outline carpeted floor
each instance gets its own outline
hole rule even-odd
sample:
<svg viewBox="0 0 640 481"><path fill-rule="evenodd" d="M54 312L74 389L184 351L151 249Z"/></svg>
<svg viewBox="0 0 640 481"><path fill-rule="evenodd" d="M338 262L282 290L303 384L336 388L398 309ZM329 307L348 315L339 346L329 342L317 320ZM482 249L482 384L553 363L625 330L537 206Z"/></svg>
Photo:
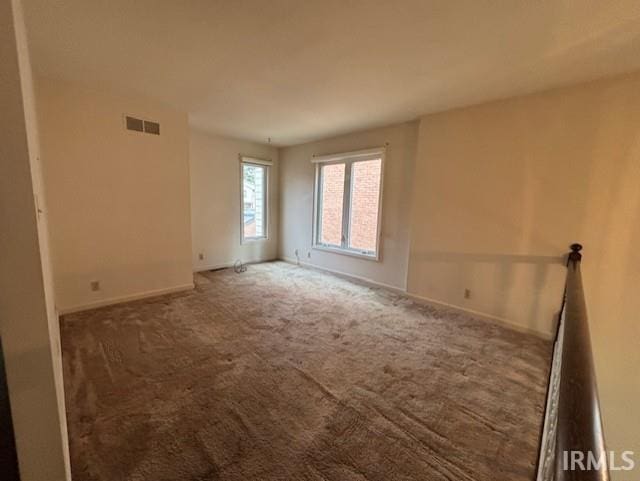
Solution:
<svg viewBox="0 0 640 481"><path fill-rule="evenodd" d="M399 295L283 263L252 265L244 275L228 270L196 275L195 291L68 315L61 322L73 481L156 481L253 480L398 481L421 480L529 481L533 479L551 346L546 341L452 311L416 304Z"/></svg>

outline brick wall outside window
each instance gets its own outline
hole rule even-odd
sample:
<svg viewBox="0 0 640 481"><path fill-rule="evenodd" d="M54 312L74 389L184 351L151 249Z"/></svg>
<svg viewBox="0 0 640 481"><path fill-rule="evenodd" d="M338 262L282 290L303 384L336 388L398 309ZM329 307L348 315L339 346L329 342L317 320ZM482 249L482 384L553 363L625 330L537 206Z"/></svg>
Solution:
<svg viewBox="0 0 640 481"><path fill-rule="evenodd" d="M345 164L334 164L322 166L322 205L321 228L321 242L325 244L329 244L337 246L341 245L344 188Z"/></svg>
<svg viewBox="0 0 640 481"><path fill-rule="evenodd" d="M352 164L351 179L352 184L351 193L350 245L351 248L369 251L375 251L376 247L381 167L381 161L377 159L368 161L356 162Z"/></svg>

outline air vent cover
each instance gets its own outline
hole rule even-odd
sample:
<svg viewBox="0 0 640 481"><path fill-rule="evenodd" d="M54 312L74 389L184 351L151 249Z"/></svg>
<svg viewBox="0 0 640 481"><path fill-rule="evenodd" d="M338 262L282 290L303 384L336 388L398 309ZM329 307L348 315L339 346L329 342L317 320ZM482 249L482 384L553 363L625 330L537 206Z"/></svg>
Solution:
<svg viewBox="0 0 640 481"><path fill-rule="evenodd" d="M141 119L126 115L125 118L125 123L126 129L131 131L142 132L155 135L160 135L160 124L157 122L146 120Z"/></svg>
<svg viewBox="0 0 640 481"><path fill-rule="evenodd" d="M143 121L141 119L133 118L135 117L126 116L126 129L136 131L140 132L144 131L143 125Z"/></svg>
<svg viewBox="0 0 640 481"><path fill-rule="evenodd" d="M160 127L159 123L155 122L147 121L145 119L144 124L144 130L146 133L158 135L160 134Z"/></svg>

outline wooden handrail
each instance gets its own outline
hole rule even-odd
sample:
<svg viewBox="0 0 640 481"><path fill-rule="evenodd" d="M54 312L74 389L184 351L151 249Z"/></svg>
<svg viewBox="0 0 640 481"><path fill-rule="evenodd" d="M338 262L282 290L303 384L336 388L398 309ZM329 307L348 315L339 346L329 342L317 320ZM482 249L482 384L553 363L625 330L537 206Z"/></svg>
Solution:
<svg viewBox="0 0 640 481"><path fill-rule="evenodd" d="M582 257L580 244L573 244L568 258L566 285L555 344L547 397L547 402L539 456L537 481L609 481L609 477L595 375L585 299L580 269Z"/></svg>

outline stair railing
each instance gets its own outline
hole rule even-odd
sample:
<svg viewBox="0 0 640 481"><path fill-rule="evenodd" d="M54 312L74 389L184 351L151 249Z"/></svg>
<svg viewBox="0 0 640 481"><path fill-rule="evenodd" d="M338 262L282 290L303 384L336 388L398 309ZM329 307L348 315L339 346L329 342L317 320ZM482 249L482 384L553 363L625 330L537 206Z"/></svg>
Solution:
<svg viewBox="0 0 640 481"><path fill-rule="evenodd" d="M567 275L565 289L555 342L547 395L547 399L538 460L537 481L609 481L608 462L605 449L585 299L581 275L582 245L573 243L567 262Z"/></svg>

